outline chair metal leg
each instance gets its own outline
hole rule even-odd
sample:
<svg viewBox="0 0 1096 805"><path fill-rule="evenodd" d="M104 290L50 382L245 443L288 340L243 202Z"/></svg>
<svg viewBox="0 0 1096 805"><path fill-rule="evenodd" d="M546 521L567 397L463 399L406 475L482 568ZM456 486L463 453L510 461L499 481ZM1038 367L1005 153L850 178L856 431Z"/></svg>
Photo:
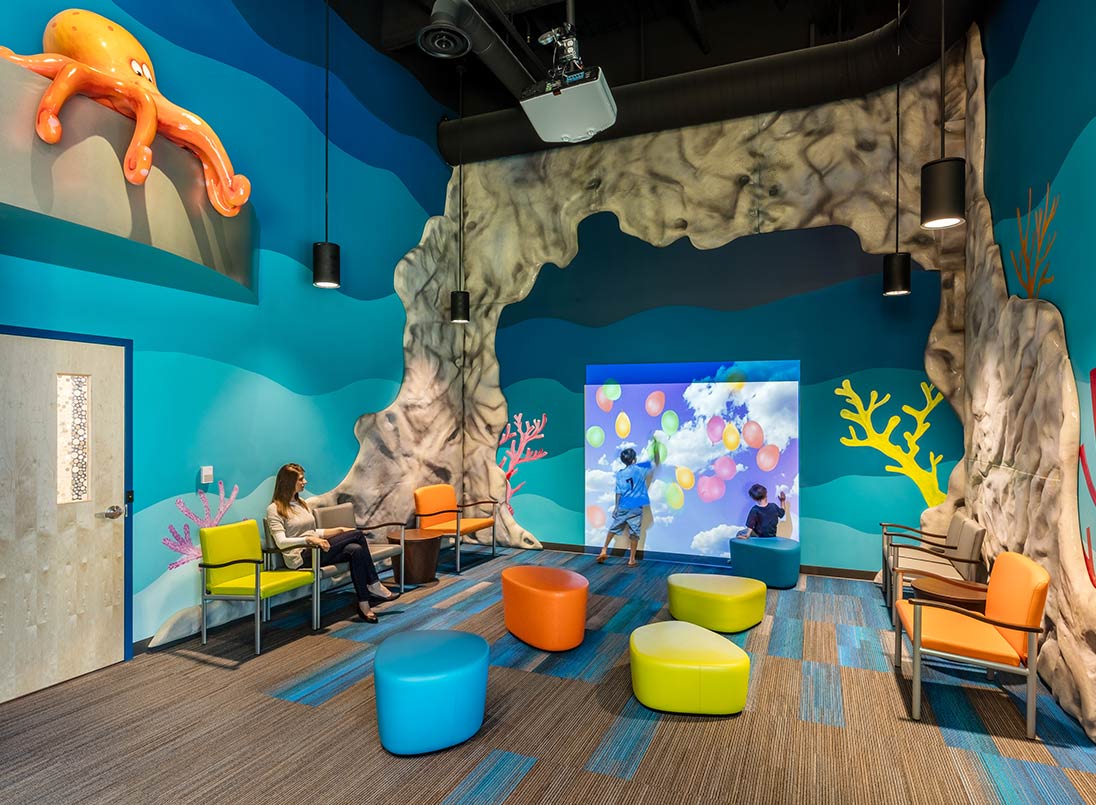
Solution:
<svg viewBox="0 0 1096 805"><path fill-rule="evenodd" d="M1026 688L1027 696L1026 721L1028 739L1035 739L1037 703L1037 635L1029 632L1028 639L1027 672L1027 684Z"/></svg>
<svg viewBox="0 0 1096 805"><path fill-rule="evenodd" d="M255 616L254 620L255 636L255 654L259 655L261 651L261 614L262 610L261 583L261 570L259 565L255 565Z"/></svg>
<svg viewBox="0 0 1096 805"><path fill-rule="evenodd" d="M921 665L922 661L921 652L921 625L922 609L920 605L915 605L914 612L913 660L912 717L915 721L921 719Z"/></svg>
<svg viewBox="0 0 1096 805"><path fill-rule="evenodd" d="M900 624L896 624L894 628L895 645L894 648L894 668L901 671L902 663L902 630Z"/></svg>
<svg viewBox="0 0 1096 805"><path fill-rule="evenodd" d="M496 505L493 512L492 535L492 557L496 556L496 526L498 514Z"/></svg>
<svg viewBox="0 0 1096 805"><path fill-rule="evenodd" d="M207 585L207 572L205 568L202 568L202 583L201 610L201 645L207 645L207 599L206 595Z"/></svg>
<svg viewBox="0 0 1096 805"><path fill-rule="evenodd" d="M401 526L401 530L400 547L401 551L400 556L400 591L401 593L405 592L405 574L406 562L405 539L405 528Z"/></svg>
<svg viewBox="0 0 1096 805"><path fill-rule="evenodd" d="M461 574L460 559L461 535L460 536L459 532L455 537L456 569L456 574Z"/></svg>

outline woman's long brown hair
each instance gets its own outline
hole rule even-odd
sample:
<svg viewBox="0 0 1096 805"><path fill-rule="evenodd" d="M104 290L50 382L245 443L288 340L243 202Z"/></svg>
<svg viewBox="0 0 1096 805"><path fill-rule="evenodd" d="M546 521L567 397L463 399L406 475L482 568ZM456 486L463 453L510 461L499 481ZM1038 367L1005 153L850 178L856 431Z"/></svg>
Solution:
<svg viewBox="0 0 1096 805"><path fill-rule="evenodd" d="M303 505L307 508L307 504L299 498L296 489L296 485L299 479L305 476L305 471L299 464L290 463L281 467L277 474L272 499L279 514L283 517L288 518L290 514L290 506L294 500Z"/></svg>

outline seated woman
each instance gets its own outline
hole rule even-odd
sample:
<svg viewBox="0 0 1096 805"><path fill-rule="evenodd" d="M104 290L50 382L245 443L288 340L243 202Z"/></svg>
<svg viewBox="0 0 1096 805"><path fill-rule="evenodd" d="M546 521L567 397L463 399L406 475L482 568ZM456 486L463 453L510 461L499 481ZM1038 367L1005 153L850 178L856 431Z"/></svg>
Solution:
<svg viewBox="0 0 1096 805"><path fill-rule="evenodd" d="M312 552L304 549L307 545L321 548L320 566L348 561L354 586L358 599L358 609L364 620L376 624L379 620L370 605L370 596L383 600L395 600L400 595L380 583L378 574L372 559L365 534L359 530L343 527L321 529L317 527L315 517L307 502L299 497L306 484L305 471L299 464L289 463L280 468L276 477L272 501L266 513L270 534L283 556L286 566L292 569L311 567Z"/></svg>

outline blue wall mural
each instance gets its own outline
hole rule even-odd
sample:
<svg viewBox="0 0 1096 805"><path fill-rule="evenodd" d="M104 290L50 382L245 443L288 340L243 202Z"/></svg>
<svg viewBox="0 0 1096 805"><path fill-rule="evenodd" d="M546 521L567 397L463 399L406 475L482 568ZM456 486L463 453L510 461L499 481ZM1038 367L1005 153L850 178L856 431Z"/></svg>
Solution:
<svg viewBox="0 0 1096 805"><path fill-rule="evenodd" d="M1029 295L1013 271L1009 253L1021 254L1021 236L1017 228L1017 210L1026 225L1030 187L1033 210L1057 207L1044 244L1056 236L1047 258L1050 282L1038 288L1038 296L1055 304L1062 313L1080 401L1081 439L1090 460L1096 450L1096 431L1093 424L1091 372L1096 365L1096 320L1090 307L1096 295L1096 280L1091 267L1091 224L1096 209L1096 84L1089 79L1096 71L1096 53L1089 40L1096 27L1096 5L1065 0L1003 0L988 22L985 35L987 63L987 132L986 191L993 210L995 236L1001 248L1010 293ZM1079 480L1079 511L1082 530L1096 526L1096 506L1082 474Z"/></svg>
<svg viewBox="0 0 1096 805"><path fill-rule="evenodd" d="M853 231L837 227L769 234L736 240L718 250L698 251L685 238L661 250L621 233L614 215L606 213L587 218L579 227L580 252L566 269L544 266L529 297L501 312L496 341L501 383L512 417L519 413L527 423L548 414L534 447L547 455L519 467L512 482L524 482L511 501L517 521L547 543L583 544L584 524L583 453L583 386L588 364L659 363L740 360L798 360L800 364L799 519L803 564L875 571L880 567L879 521L916 522L927 501L910 475L886 471L893 461L877 449L842 445L850 437L849 400L835 392L846 380L867 406L872 390L878 393L874 424L880 432L892 414L904 418L894 436L915 429L917 423L900 408L925 409L923 349L939 305L939 274L915 270L911 297L883 299L880 290L880 256L863 254ZM930 452L941 457L936 473L941 490L962 452L962 427L946 402L928 413L929 428L918 437L922 468L928 467ZM858 441L866 434L857 426Z"/></svg>
<svg viewBox="0 0 1096 805"><path fill-rule="evenodd" d="M404 310L391 285L395 264L418 242L427 217L441 213L449 171L433 147L435 124L445 111L400 67L365 45L336 15L332 15L330 239L342 244L343 288L335 293L311 287L311 242L323 239L323 1L310 0L279 5L277 15L260 2L211 0L158 4L92 1L82 5L127 27L151 53L163 94L204 117L221 137L237 169L253 181L251 201L260 225L257 306L0 255L0 324L126 338L134 341L134 640L146 638L173 612L197 602L197 570L187 553L186 528L216 518L220 503L217 484L198 487L197 467L211 463L226 488L226 522L260 515L269 500L276 468L287 461L301 461L316 492L338 484L358 451L352 428L359 414L381 409L395 398L402 379ZM44 24L67 4L12 0L0 7L0 42L20 53L39 53ZM147 271L165 271L150 248ZM211 512L207 518L198 491L208 493Z"/></svg>

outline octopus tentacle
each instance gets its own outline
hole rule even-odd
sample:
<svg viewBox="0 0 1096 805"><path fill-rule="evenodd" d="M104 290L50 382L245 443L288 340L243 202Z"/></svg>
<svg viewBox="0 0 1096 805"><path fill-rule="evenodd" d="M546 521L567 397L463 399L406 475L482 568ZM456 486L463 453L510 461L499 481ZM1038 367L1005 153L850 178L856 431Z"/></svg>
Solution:
<svg viewBox="0 0 1096 805"><path fill-rule="evenodd" d="M135 123L134 131L127 151L123 168L127 180L134 185L141 185L147 180L152 164L152 151L151 146L157 134L158 120L157 109L153 94L148 92L137 92L128 96L133 108Z"/></svg>
<svg viewBox="0 0 1096 805"><path fill-rule="evenodd" d="M58 71L53 81L43 94L40 101L35 124L37 133L42 140L51 144L57 143L62 137L62 126L59 116L62 108L69 98L81 90L89 77L90 71L83 65L70 61Z"/></svg>
<svg viewBox="0 0 1096 805"><path fill-rule="evenodd" d="M155 98L159 122L159 131L163 136L196 154L202 162L206 180L207 194L212 204L223 215L232 216L248 201L250 193L250 182L241 174L234 174L231 162L224 147L211 127L200 117L175 105L158 94Z"/></svg>
<svg viewBox="0 0 1096 805"><path fill-rule="evenodd" d="M0 57L8 61L23 67L47 78L54 78L63 66L73 60L59 54L51 53L45 53L28 56L17 54L7 47L0 46Z"/></svg>

